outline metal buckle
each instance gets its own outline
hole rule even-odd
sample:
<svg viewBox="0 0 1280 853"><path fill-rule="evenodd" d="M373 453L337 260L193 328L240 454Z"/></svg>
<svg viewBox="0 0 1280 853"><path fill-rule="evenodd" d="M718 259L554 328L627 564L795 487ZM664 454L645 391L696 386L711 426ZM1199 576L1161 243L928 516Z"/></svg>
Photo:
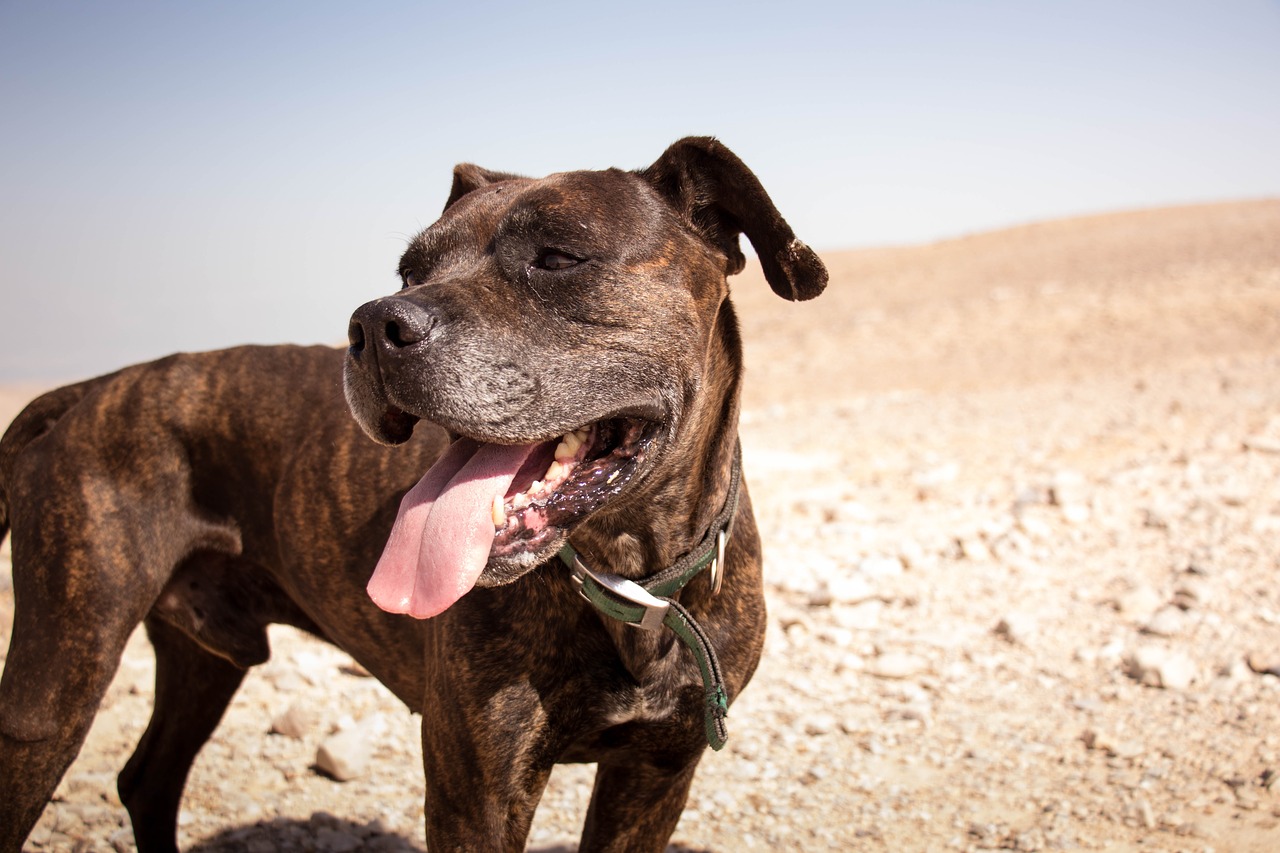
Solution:
<svg viewBox="0 0 1280 853"><path fill-rule="evenodd" d="M648 631L656 631L662 628L671 602L654 596L642 587L630 580L613 574L593 571L584 564L579 556L575 554L572 578L581 596L590 602L582 587L585 577L589 577L605 590L630 603L641 607L645 610L640 621L626 623Z"/></svg>
<svg viewBox="0 0 1280 853"><path fill-rule="evenodd" d="M711 593L714 597L720 592L724 577L724 564L727 533L722 529L717 536L717 555L712 561L709 568L711 588Z"/></svg>

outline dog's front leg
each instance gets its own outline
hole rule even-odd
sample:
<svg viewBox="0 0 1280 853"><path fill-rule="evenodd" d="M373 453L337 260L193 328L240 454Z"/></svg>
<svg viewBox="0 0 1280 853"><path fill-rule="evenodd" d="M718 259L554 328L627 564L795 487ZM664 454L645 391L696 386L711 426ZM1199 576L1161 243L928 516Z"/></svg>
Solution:
<svg viewBox="0 0 1280 853"><path fill-rule="evenodd" d="M684 808L700 755L698 752L687 764L660 768L638 759L634 762L600 763L598 770L579 848L580 853L595 853L602 850L611 853L662 853L675 829Z"/></svg>
<svg viewBox="0 0 1280 853"><path fill-rule="evenodd" d="M454 689L451 696L431 698L424 709L422 729L426 792L425 803L428 848L433 851L523 851L533 816L552 769L552 759L540 745L545 735L544 717L537 697L526 684L505 687L480 700L475 684L469 689Z"/></svg>

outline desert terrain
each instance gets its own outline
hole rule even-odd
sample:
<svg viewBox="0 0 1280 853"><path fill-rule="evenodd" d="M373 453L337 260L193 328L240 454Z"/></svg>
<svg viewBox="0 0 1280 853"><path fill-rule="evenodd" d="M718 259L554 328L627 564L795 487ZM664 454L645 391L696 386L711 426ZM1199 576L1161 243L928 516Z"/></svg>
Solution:
<svg viewBox="0 0 1280 853"><path fill-rule="evenodd" d="M672 845L677 851L866 851L1082 850L1262 853L1280 849L1280 554L1280 199L1110 214L1034 224L926 245L828 254L831 288L815 303L784 304L752 270L732 281L749 357L742 427L746 471L766 544L770 628L764 662L730 713L728 747L706 756ZM253 671L193 770L180 816L181 844L193 852L423 850L419 721L340 652L286 629L276 629L273 660ZM87 742L25 850L130 851L135 846L113 784L150 714L153 666L145 636L136 634ZM591 787L591 767L558 767L546 792L529 844L538 851L572 851ZM0 650L7 647L12 600L8 546L0 554ZM35 388L0 393L0 423L6 423ZM345 763L343 783L316 768L320 747Z"/></svg>

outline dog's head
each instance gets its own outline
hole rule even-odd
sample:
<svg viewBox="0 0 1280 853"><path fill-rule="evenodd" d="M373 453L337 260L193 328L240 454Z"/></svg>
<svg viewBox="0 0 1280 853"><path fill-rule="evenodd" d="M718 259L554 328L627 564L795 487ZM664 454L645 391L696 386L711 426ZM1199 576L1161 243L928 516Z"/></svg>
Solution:
<svg viewBox="0 0 1280 853"><path fill-rule="evenodd" d="M472 587L508 583L555 554L572 528L605 506L621 501L656 470L695 422L725 412L725 384L712 377L715 340L726 335L726 277L744 268L738 235L748 235L773 290L790 300L810 299L824 290L827 273L815 254L795 237L753 174L731 152L710 138L677 141L647 170L563 173L536 180L459 165L443 216L412 241L400 261L401 292L363 305L352 317L345 373L346 398L359 424L374 439L391 445L407 440L419 418L439 423L458 438L406 498L369 591L383 608L422 617L437 614Z"/></svg>

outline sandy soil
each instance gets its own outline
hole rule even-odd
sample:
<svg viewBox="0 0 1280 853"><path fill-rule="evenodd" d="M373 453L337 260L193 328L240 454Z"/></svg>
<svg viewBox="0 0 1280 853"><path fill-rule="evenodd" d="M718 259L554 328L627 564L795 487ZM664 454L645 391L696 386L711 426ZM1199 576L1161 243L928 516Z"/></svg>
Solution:
<svg viewBox="0 0 1280 853"><path fill-rule="evenodd" d="M735 281L750 367L743 422L746 465L767 545L771 624L765 663L730 715L730 745L705 760L673 845L678 850L968 850L1273 851L1280 845L1280 627L1280 200L1108 215L1039 224L925 246L831 254L832 287L817 303L784 305L750 272ZM200 851L421 850L422 791L415 719L339 652L278 629L273 661L253 672L193 771L180 820L183 847ZM132 644L94 730L26 849L128 851L134 846L112 784L149 714L152 666L145 638ZM536 821L531 849L571 851L590 790L590 767L557 769ZM317 748L335 731L350 733L368 767L341 784L314 769ZM8 644L7 552L0 559L0 648ZM0 422L7 421L30 388L0 394ZM268 733L291 707L297 737Z"/></svg>

